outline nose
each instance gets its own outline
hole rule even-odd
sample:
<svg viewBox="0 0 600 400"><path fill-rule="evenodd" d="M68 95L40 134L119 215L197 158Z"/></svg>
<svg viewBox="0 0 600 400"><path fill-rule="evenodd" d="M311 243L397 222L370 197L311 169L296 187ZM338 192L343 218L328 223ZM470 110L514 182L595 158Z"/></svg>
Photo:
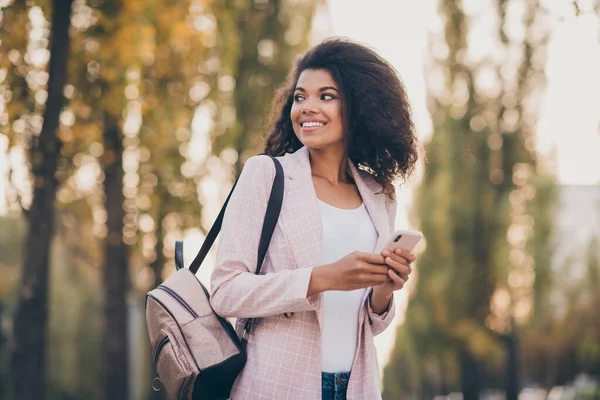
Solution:
<svg viewBox="0 0 600 400"><path fill-rule="evenodd" d="M317 113L318 109L312 104L312 102L307 99L303 106L301 110L302 114L313 114Z"/></svg>

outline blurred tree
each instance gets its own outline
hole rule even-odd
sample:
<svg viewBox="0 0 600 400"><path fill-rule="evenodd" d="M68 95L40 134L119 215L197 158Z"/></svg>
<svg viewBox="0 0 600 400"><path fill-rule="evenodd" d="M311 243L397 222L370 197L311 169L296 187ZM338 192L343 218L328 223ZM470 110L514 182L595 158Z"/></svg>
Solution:
<svg viewBox="0 0 600 400"><path fill-rule="evenodd" d="M59 116L64 103L63 88L67 79L67 61L69 53L69 31L72 0L53 0L52 5L52 17L50 31L47 95L43 112L43 122L40 133L31 137L30 148L30 164L33 182L33 198L30 207L24 212L27 222L27 235L24 246L24 262L19 293L19 301L14 320L13 354L12 358L13 370L12 374L14 397L21 399L42 399L45 392L46 337L48 314L48 279L50 243L54 233L55 197L59 182L55 175L61 150L61 141L58 137ZM23 1L13 5L16 14L22 16L26 7ZM14 84L22 89L21 98L27 100L26 85ZM24 48L13 49L16 59L20 57ZM5 9L3 19L10 18L10 14ZM8 34L10 27L3 26ZM21 76L27 78L22 69Z"/></svg>
<svg viewBox="0 0 600 400"><path fill-rule="evenodd" d="M432 66L432 74L444 82L444 87L436 87L430 80L430 103L434 132L426 148L428 164L416 201L421 227L427 242L427 249L419 258L416 292L410 303L405 322L399 329L395 352L383 378L386 398L403 393L425 397L460 389L465 399L476 399L484 386L504 386L508 399L516 399L519 388L517 367L518 327L530 321L536 293L543 295L550 266L548 248L553 181L538 171L532 136L540 93L543 88L543 49L547 33L540 25L541 10L537 2L527 2L524 19L525 39L513 38L507 34L506 8L509 1L498 1L498 62L493 58L478 60L468 53L469 21L460 2L441 0L440 11L445 21L443 44L436 44L438 62ZM415 362L405 373L399 360L407 357ZM539 206L534 216L528 212L528 205L533 201ZM501 363L505 365L504 377L498 375ZM540 231L534 231L534 222L540 226ZM401 381L397 375L407 375Z"/></svg>
<svg viewBox="0 0 600 400"><path fill-rule="evenodd" d="M173 270L171 241L189 228L201 226L201 206L213 192L206 176L221 184L238 159L246 144L236 144L240 136L231 137L229 128L239 123L241 115L262 125L275 85L282 81L295 53L306 46L314 2L231 2L227 1L207 2L203 0L145 2L136 0L86 2L74 0L71 26L72 56L68 58L70 74L64 93L70 102L60 115L59 137L62 143L56 176L64 181L58 193L62 238L60 249L68 249L69 256L59 262L73 271L71 279L57 279L52 305L65 304L63 295L79 298L81 291L62 288L66 281L87 292L89 309L85 315L74 313L75 325L64 321L67 315L57 309L52 324L51 336L58 346L50 352L54 363L66 367L51 369L52 390L49 395L81 397L98 396L118 397L134 390L127 387L126 309L125 294L128 290L128 271L133 279L134 289L144 291L153 284L157 284ZM28 15L32 7L19 2L3 10L5 17L13 14L20 18L3 19L3 50L20 49L1 60L9 83L8 121L4 121L3 132L10 133L11 143L27 143L10 127L35 126L36 94L25 79L34 67L24 64L23 48L27 47ZM82 335L81 346L95 347L100 341L98 332L89 330L97 324L98 287L87 286L101 264L105 274L103 343L106 371L96 384L85 379L86 373L97 374L87 361L97 353L77 351L77 360L63 346L79 326ZM235 71L249 67L253 73L245 73L261 100L251 93L238 96L257 109L258 117L242 113L236 118L236 92L247 79L241 79L239 88ZM255 129L242 129L249 145L261 147L253 137L262 133L260 125ZM242 59L241 39L257 58ZM80 377L63 375L75 367L68 361L76 363ZM69 303L70 309L81 310L82 302L74 300ZM23 196L22 203L27 204L26 191L13 190ZM58 268L55 275L63 277L64 269ZM264 78L258 86L257 74ZM91 267L89 274L79 270ZM266 48L259 57L259 47Z"/></svg>
<svg viewBox="0 0 600 400"><path fill-rule="evenodd" d="M0 275L3 279L0 279L0 399L9 399L11 382L10 375L10 348L9 346L11 335L8 324L5 323L10 319L15 307L17 291L13 289L18 287L19 277L19 272L22 261L23 251L22 251L25 226L25 220L17 216L1 216L0 221Z"/></svg>
<svg viewBox="0 0 600 400"><path fill-rule="evenodd" d="M232 17L227 18L219 25L222 39L219 47L228 52L228 40L238 43L234 51L224 59L224 71L228 71L232 76L222 76L222 86L227 86L227 82L233 78L232 82L235 86L232 102L232 108L222 108L222 119L227 129L224 134L216 137L213 144L216 154L226 148L234 148L238 156L236 167L236 176L240 171L247 158L261 152L264 145L263 140L266 135L265 128L270 107L276 87L283 83L298 54L307 48L312 19L318 0L291 2L282 0L256 1L245 0L234 5L227 1L216 11L218 16L231 9Z"/></svg>
<svg viewBox="0 0 600 400"><path fill-rule="evenodd" d="M128 259L128 249L123 240L123 233L125 213L123 206L124 201L123 190L123 148L120 121L108 111L104 112L103 141L105 149L102 159L105 177L104 186L106 199L107 223L107 234L105 240L104 273L104 296L105 322L103 333L104 361L104 386L106 399L127 399L128 395L129 369L127 315L128 317L127 293L129 288Z"/></svg>
<svg viewBox="0 0 600 400"><path fill-rule="evenodd" d="M202 66L208 57L208 50L216 35L214 16L209 5L201 1L164 1L145 4L143 20L139 20L138 24L143 33L140 45L144 50L140 52L140 77L136 82L140 90L140 97L132 102L139 102L140 111L139 150L139 170L140 184L135 197L139 215L139 248L145 265L150 265L153 279L138 286L142 292L159 285L174 269L173 257L174 243L164 239L181 237L186 229L201 227L202 208L198 195L199 178L204 174L204 164L210 150L209 129L214 106L211 99L212 88L215 72L203 70ZM166 393L153 391L149 394L153 399L163 398ZM153 377L148 377L145 381L150 382Z"/></svg>
<svg viewBox="0 0 600 400"><path fill-rule="evenodd" d="M124 240L126 232L126 215L123 184L124 177L123 156L125 150L123 130L126 100L124 96L128 66L136 64L135 17L142 3L135 0L99 1L89 4L78 0L74 5L73 30L73 56L69 59L72 72L66 91L72 100L71 107L67 110L69 122L61 131L68 145L64 152L69 167L66 174L75 179L58 195L61 202L79 212L80 219L93 217L98 223L93 229L93 233L104 241L83 247L85 253L97 246L96 260L102 260L103 282L102 296L104 320L102 332L102 375L100 379L103 398L126 399L129 393L128 305L127 298L129 287L129 249ZM77 200L87 195L90 199L84 203ZM103 185L95 184L96 179Z"/></svg>
<svg viewBox="0 0 600 400"><path fill-rule="evenodd" d="M201 226L201 206L197 193L197 187L206 157L210 151L207 128L210 124L211 84L214 73L203 72L201 67L207 56L206 42L210 44L216 34L210 7L198 1L180 1L175 4L169 1L146 5L142 44L147 53L142 53L142 61L148 60L142 65L139 83L141 111L140 150L144 155L139 168L140 182L139 193L145 201L138 201L139 210L146 219L153 222L147 227L140 225L142 241L141 246L142 253L153 271L153 287L158 285L165 279L164 272L172 272L174 264L171 260L167 261L164 253L173 255L173 243L164 244L165 234L180 234L186 229ZM195 119L200 122L192 126ZM171 268L163 271L165 265Z"/></svg>
<svg viewBox="0 0 600 400"><path fill-rule="evenodd" d="M128 22L134 20L141 3L135 0L97 1L93 10L98 19L85 30L87 44L95 43L97 52L90 51L89 60L85 65L89 83L87 88L81 86L84 101L95 106L96 113L90 115L100 127L103 148L99 161L103 172L104 206L106 214L106 228L104 240L103 272L104 276L103 293L104 323L102 336L103 356L103 397L112 400L128 398L129 388L128 304L127 295L129 288L129 248L124 241L126 217L123 188L123 159L124 151L123 120L125 104L124 89L126 85L127 67L135 63L135 26Z"/></svg>
<svg viewBox="0 0 600 400"><path fill-rule="evenodd" d="M52 244L52 258L50 276L50 286L57 289L50 292L49 299L49 307L53 311L49 323L48 340L52 345L48 352L48 363L52 368L48 375L48 389L46 395L46 399L83 399L96 400L101 397L98 378L102 373L102 365L97 361L102 359L101 346L102 317L101 290L102 270L96 266L90 266L88 262L76 257L69 251L73 249L73 242L78 242L87 236L83 227L72 226L77 223L76 216L71 212L61 212L56 215L63 220L63 224L57 224L57 233Z"/></svg>
<svg viewBox="0 0 600 400"><path fill-rule="evenodd" d="M536 311L543 315L551 285L550 279L553 253L552 239L557 196L556 178L539 165L535 150L535 125L545 85L546 48L550 33L548 13L539 2L528 2L522 21L525 36L521 39L512 34L509 27L512 22L508 17L510 4L507 0L498 0L497 4L500 21L499 35L501 43L509 51L516 46L520 46L521 54L514 70L515 78L511 79L506 72L506 66L498 66L497 74L503 77L502 104L500 108L500 133L503 139L502 152L503 175L512 178L504 184L503 195L509 206L509 218L505 236L508 246L508 267L502 276L503 282L497 287L492 301L496 301L491 318L487 322L489 326L501 335L506 346L506 357L505 386L507 399L517 399L520 388L519 376L522 362L518 343L537 319ZM508 291L511 300L509 308L503 311L498 305L498 298L504 290Z"/></svg>
<svg viewBox="0 0 600 400"><path fill-rule="evenodd" d="M584 274L577 279L565 279L565 271L572 267L576 259L574 256L567 259L564 264L557 268L556 277L557 283L553 297L561 299L559 308L548 302L553 312L551 316L543 320L543 325L535 326L529 330L524 338L524 368L526 375L550 388L556 385L565 385L574 380L577 374L584 373L594 376L600 375L600 318L597 311L597 305L600 298L598 288L600 273L600 250L598 246L598 238L592 238L585 255Z"/></svg>

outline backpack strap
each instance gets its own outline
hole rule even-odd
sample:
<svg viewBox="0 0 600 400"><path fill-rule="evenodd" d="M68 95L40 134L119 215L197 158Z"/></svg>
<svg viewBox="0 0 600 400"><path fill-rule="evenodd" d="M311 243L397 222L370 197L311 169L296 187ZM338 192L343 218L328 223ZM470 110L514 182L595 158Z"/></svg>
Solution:
<svg viewBox="0 0 600 400"><path fill-rule="evenodd" d="M267 251L281 210L284 192L284 178L283 169L279 161L273 157L269 156L275 164L276 174L272 186L261 234L258 250L257 264L255 273L259 275ZM219 214L209 232L199 252L188 269L195 275L206 256L220 231L225 211L232 194L239 179L239 176L231 190ZM176 241L175 248L175 261L177 270L181 269L184 265L183 258L183 241ZM242 337L242 344L244 348L246 347L247 339L254 319L250 318L246 320Z"/></svg>
<svg viewBox="0 0 600 400"><path fill-rule="evenodd" d="M256 274L259 274L281 210L283 200L284 186L284 180L283 169L279 161L273 157L269 156L275 164L276 172L268 202L266 213L262 229L258 251L258 256L256 270ZM214 242L221 228L225 211L239 178L238 177L231 190L226 200L197 255L190 265L189 269L192 273L196 274ZM183 241L176 241L175 246L175 259L176 269L178 270L184 267L183 256Z"/></svg>

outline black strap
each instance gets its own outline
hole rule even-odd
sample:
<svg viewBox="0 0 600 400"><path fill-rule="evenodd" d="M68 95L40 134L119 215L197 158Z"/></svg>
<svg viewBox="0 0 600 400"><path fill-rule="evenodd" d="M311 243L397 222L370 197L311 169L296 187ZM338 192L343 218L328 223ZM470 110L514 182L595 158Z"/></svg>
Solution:
<svg viewBox="0 0 600 400"><path fill-rule="evenodd" d="M276 173L274 179L263 225L258 251L258 256L256 270L256 274L259 274L265 256L274 230L279 216L283 200L284 186L284 182L283 169L279 161L269 155L275 165ZM225 211L239 178L234 184L222 208L197 255L190 265L189 270L195 275L214 242L221 228ZM175 257L176 269L178 270L184 267L183 258L183 242L177 241L175 245Z"/></svg>

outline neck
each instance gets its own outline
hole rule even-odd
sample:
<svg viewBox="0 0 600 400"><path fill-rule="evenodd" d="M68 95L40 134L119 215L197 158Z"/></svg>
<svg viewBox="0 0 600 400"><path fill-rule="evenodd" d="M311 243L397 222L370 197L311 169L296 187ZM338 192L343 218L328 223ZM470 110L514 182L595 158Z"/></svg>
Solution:
<svg viewBox="0 0 600 400"><path fill-rule="evenodd" d="M309 154L311 166L311 174L324 178L332 184L348 183L352 181L348 170L348 164L349 160L345 151L313 150L309 148Z"/></svg>

